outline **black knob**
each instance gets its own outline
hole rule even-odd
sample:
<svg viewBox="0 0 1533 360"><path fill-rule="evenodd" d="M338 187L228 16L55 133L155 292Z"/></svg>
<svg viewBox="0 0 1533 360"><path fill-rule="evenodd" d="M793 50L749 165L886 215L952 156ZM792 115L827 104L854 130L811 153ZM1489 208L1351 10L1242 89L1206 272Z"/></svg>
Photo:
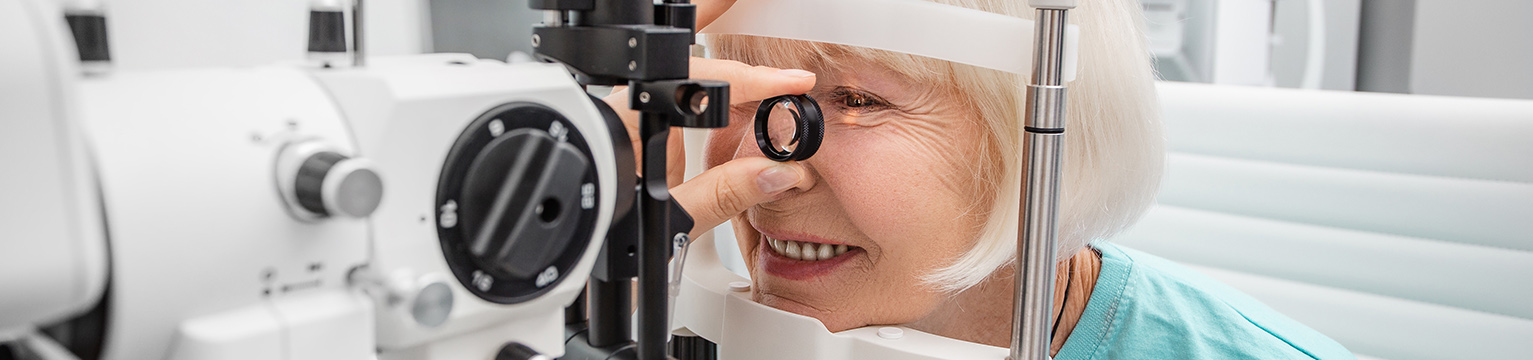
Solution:
<svg viewBox="0 0 1533 360"><path fill-rule="evenodd" d="M549 358L522 344L514 341L503 346L495 357L495 360L548 360Z"/></svg>
<svg viewBox="0 0 1533 360"><path fill-rule="evenodd" d="M317 10L310 10L308 41L308 48L309 52L333 53L342 53L348 50L346 44L345 17L343 11L337 10Z"/></svg>
<svg viewBox="0 0 1533 360"><path fill-rule="evenodd" d="M106 20L104 16L98 13L72 13L64 16L74 38L80 60L88 62L93 61L110 61L110 53Z"/></svg>
<svg viewBox="0 0 1533 360"><path fill-rule="evenodd" d="M578 148L541 130L522 128L507 132L491 141L472 161L462 188L461 226L465 232L469 252L481 268L497 276L535 281L539 287L560 278L554 262L574 243L580 209L590 207L582 193L583 183L590 161Z"/></svg>
<svg viewBox="0 0 1533 360"><path fill-rule="evenodd" d="M378 207L382 196L382 182L379 176L366 162L352 159L333 151L320 151L306 157L299 166L294 181L294 192L298 205L303 209L322 217L329 216L367 217Z"/></svg>

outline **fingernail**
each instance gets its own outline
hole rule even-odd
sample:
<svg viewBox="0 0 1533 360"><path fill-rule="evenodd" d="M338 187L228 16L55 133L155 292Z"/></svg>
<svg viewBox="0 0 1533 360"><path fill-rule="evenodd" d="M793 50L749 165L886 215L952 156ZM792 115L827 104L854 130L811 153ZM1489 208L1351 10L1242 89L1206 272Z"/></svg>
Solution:
<svg viewBox="0 0 1533 360"><path fill-rule="evenodd" d="M779 70L779 74L786 76L803 78L812 77L816 75L811 72L805 70L795 69L783 69Z"/></svg>
<svg viewBox="0 0 1533 360"><path fill-rule="evenodd" d="M778 165L762 171L758 175L756 181L758 186L763 193L769 194L779 192L790 188L799 182L800 176L798 172L786 165Z"/></svg>

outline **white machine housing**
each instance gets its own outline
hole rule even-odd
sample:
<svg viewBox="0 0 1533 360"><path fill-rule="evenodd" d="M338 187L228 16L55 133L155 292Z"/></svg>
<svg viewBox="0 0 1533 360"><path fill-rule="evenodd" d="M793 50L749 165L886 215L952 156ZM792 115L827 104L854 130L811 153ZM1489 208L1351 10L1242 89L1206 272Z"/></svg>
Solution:
<svg viewBox="0 0 1533 360"><path fill-rule="evenodd" d="M99 299L106 285L107 255L96 176L91 166L91 159L79 129L75 81L80 75L76 53L61 15L53 2L0 0L0 49L5 49L0 59L0 170L0 283L0 340L28 331L37 324L56 321L87 309Z"/></svg>
<svg viewBox="0 0 1533 360"><path fill-rule="evenodd" d="M584 290L584 281L593 266L613 211L617 187L612 141L604 118L563 66L540 63L507 64L462 54L432 54L369 60L367 67L314 73L317 80L332 94L346 115L360 146L388 181L383 202L373 216L373 257L369 270L402 282L444 281L452 287L455 302L448 322L438 327L424 326L411 319L407 308L377 308L378 344L383 359L489 359L505 342L515 340L553 358L563 354L563 309ZM496 106L517 101L544 105L568 117L591 148L600 188L599 211L593 238L576 266L539 298L513 305L503 305L484 301L467 291L448 268L437 233L436 190L449 151L469 123Z"/></svg>
<svg viewBox="0 0 1533 360"><path fill-rule="evenodd" d="M467 292L449 273L437 238L432 204L443 160L464 126L491 107L516 100L547 105L569 117L590 144L597 169L615 169L611 141L600 114L561 66L542 64L509 65L458 55L430 55L379 61L367 68L318 70L289 67L269 67L118 74L84 84L87 131L101 153L101 169L114 246L113 291L110 297L106 359L454 359L491 357L507 342L516 341L552 356L563 352L563 308L577 296L594 262L615 201L609 196L601 198L597 227L577 266L549 291L536 299L510 306L486 302ZM384 200L371 219L326 218L317 221L294 216L277 191L278 159L285 147L300 141L320 141L352 157L366 157L385 181ZM452 287L445 324L421 324L411 317L417 290L433 283ZM616 194L615 176L609 171L598 171L603 194Z"/></svg>
<svg viewBox="0 0 1533 360"><path fill-rule="evenodd" d="M565 69L556 65L486 63L465 55L434 55L384 61L366 69L321 69L281 66L117 73L82 79L58 9L29 1L0 1L0 44L29 56L0 58L6 131L0 137L6 167L27 176L4 176L4 241L0 243L0 335L23 336L42 324L67 320L94 307L104 327L103 359L451 359L492 357L507 342L518 342L551 356L563 353L563 309L578 295L605 236L617 193L613 144L603 116ZM544 105L565 115L589 145L601 192L592 238L579 252L579 261L545 292L515 305L490 304L468 293L447 271L434 227L431 202L446 153L466 124L493 106L517 100ZM315 144L353 159L375 154L386 193L374 219L296 215L283 183L293 174L282 155L300 143ZM421 324L409 312L422 297L411 290L450 288L452 296L429 298L446 316L445 323Z"/></svg>
<svg viewBox="0 0 1533 360"><path fill-rule="evenodd" d="M302 69L273 67L120 73L82 83L85 128L97 155L112 249L111 289L103 304L108 308L105 359L370 359L373 355L371 301L348 286L348 272L368 262L368 223L363 219L331 218L309 222L292 215L278 191L277 162L285 146L300 141L321 141L344 153L355 155L355 145L341 115L324 91Z"/></svg>

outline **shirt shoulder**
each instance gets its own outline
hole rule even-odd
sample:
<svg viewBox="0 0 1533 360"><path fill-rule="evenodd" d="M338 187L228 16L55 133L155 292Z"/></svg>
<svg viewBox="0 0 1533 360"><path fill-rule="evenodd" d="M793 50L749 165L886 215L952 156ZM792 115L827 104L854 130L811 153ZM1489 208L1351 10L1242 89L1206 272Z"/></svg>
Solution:
<svg viewBox="0 0 1533 360"><path fill-rule="evenodd" d="M1216 359L1239 358L1270 359L1353 359L1353 355L1333 340L1279 313L1256 300L1224 284L1166 259L1110 244L1093 245L1102 253L1102 270L1085 312L1056 359Z"/></svg>

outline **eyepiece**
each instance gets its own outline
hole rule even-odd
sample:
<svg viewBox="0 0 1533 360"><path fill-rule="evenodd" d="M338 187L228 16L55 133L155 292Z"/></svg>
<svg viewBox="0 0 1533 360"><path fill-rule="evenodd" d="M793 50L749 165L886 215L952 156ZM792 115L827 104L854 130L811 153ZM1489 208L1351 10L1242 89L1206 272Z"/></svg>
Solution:
<svg viewBox="0 0 1533 360"><path fill-rule="evenodd" d="M824 137L824 122L822 113L816 101L806 95L783 95L764 100L758 108L755 117L755 132L758 146L765 156L779 162L807 160L816 153Z"/></svg>

